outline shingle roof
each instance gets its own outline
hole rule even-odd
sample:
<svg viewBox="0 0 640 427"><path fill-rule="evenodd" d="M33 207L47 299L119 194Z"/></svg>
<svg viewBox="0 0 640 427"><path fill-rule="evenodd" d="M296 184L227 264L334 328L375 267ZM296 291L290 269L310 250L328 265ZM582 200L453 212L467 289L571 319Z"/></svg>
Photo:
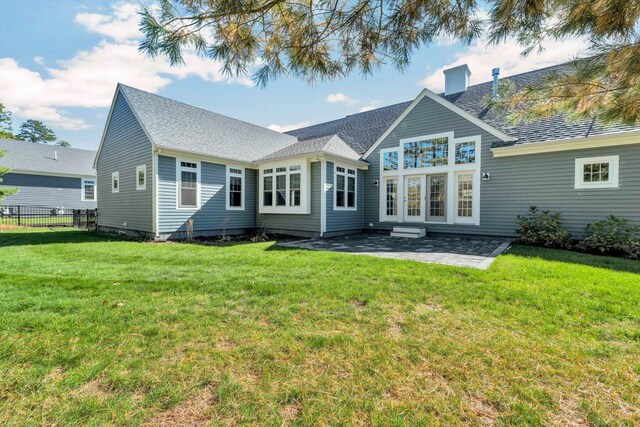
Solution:
<svg viewBox="0 0 640 427"><path fill-rule="evenodd" d="M344 118L307 127L286 132L302 141L332 135L337 135L352 149L359 154L363 154L371 146L409 105L411 101L388 106L365 112L346 116Z"/></svg>
<svg viewBox="0 0 640 427"><path fill-rule="evenodd" d="M486 106L486 98L492 94L492 80L481 84L469 86L465 92L445 96L440 94L444 98L468 113L482 120L506 134L518 139L514 142L501 142L493 145L506 145L531 143L621 132L639 129L640 126L616 125L606 126L590 120L568 121L561 115L528 123L520 123L514 126L507 122L505 116ZM336 120L290 131L289 134L297 137L301 140L331 135L337 135L347 143L352 149L361 154L367 151L384 132L412 102L406 102L352 115ZM512 76L504 77L513 81L517 88L536 83L551 71L561 73L571 71L569 63L554 66Z"/></svg>
<svg viewBox="0 0 640 427"><path fill-rule="evenodd" d="M92 165L96 154L94 151L48 145L8 139L0 139L0 151L7 151L4 156L0 158L0 167L7 167L19 171L36 172L40 172L44 174L61 174L91 176L95 176L96 172Z"/></svg>
<svg viewBox="0 0 640 427"><path fill-rule="evenodd" d="M485 100L491 96L493 83L491 81L467 87L466 91L446 96L444 98L471 114L507 134L516 138L516 142L501 142L493 145L507 145L532 143L621 132L634 130L640 127L618 124L607 126L590 119L575 121L566 120L563 115L557 115L552 117L531 122L520 122L514 126L507 122L505 116L498 113L493 109L487 108ZM534 85L551 72L562 74L573 72L571 62L503 78L511 80L518 90L528 85Z"/></svg>
<svg viewBox="0 0 640 427"><path fill-rule="evenodd" d="M360 154L351 149L341 138L336 135L328 135L322 137L304 140L283 149L279 150L260 159L262 161L291 157L316 153L322 153L329 154L348 159L357 160L360 158Z"/></svg>
<svg viewBox="0 0 640 427"><path fill-rule="evenodd" d="M255 125L202 109L124 85L120 84L119 87L155 145L162 148L177 150L247 162L253 161L297 142L296 138Z"/></svg>

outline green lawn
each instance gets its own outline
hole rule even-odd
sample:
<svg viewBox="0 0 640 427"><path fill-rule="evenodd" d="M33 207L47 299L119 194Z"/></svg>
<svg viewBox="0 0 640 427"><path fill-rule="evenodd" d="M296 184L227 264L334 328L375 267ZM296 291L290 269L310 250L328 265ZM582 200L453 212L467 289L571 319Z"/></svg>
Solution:
<svg viewBox="0 0 640 427"><path fill-rule="evenodd" d="M143 243L110 239L75 230L31 231L22 229L0 232L0 425L191 425L236 425L640 425L640 262L517 246L484 271L344 254L279 249L270 243L211 246Z"/></svg>

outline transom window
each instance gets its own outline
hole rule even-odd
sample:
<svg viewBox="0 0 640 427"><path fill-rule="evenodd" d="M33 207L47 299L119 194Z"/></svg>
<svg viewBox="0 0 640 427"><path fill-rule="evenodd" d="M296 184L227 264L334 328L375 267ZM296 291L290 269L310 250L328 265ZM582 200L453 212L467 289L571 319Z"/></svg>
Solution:
<svg viewBox="0 0 640 427"><path fill-rule="evenodd" d="M244 168L234 167L227 167L227 210L244 210Z"/></svg>
<svg viewBox="0 0 640 427"><path fill-rule="evenodd" d="M419 141L408 142L404 143L404 168L407 169L428 167L441 166L446 166L448 163L448 138L444 137Z"/></svg>
<svg viewBox="0 0 640 427"><path fill-rule="evenodd" d="M618 187L618 182L619 156L605 156L599 157L576 159L575 172L575 188L579 189L596 188L607 188Z"/></svg>
<svg viewBox="0 0 640 427"><path fill-rule="evenodd" d="M398 171L398 151L389 151L387 152L383 152L382 157L382 161L383 171Z"/></svg>
<svg viewBox="0 0 640 427"><path fill-rule="evenodd" d="M200 170L199 163L184 161L180 161L178 171L178 208L195 208L199 207L199 199L198 195L199 181L199 174Z"/></svg>
<svg viewBox="0 0 640 427"><path fill-rule="evenodd" d="M298 207L302 206L304 197L303 190L305 181L303 178L307 165L299 164L285 166L280 166L263 169L261 174L262 186L261 209L266 208L265 212L284 213L296 211Z"/></svg>
<svg viewBox="0 0 640 427"><path fill-rule="evenodd" d="M466 142L455 143L455 164L470 164L475 163L476 152L475 149L475 141L468 141Z"/></svg>
<svg viewBox="0 0 640 427"><path fill-rule="evenodd" d="M334 209L347 209L356 210L356 198L357 194L356 187L357 175L356 171L357 170L335 165L335 178Z"/></svg>
<svg viewBox="0 0 640 427"><path fill-rule="evenodd" d="M82 179L82 195L81 200L86 201L96 201L96 183L95 179Z"/></svg>

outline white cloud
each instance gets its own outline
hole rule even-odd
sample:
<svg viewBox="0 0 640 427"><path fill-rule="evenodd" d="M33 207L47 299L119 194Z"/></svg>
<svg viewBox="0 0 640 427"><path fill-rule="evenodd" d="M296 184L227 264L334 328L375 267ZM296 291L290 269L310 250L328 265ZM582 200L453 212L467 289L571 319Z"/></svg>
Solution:
<svg viewBox="0 0 640 427"><path fill-rule="evenodd" d="M304 127L309 126L310 123L307 121L304 121L294 124L279 125L273 124L269 125L268 128L269 129L279 132L286 132L291 130L298 129Z"/></svg>
<svg viewBox="0 0 640 427"><path fill-rule="evenodd" d="M546 49L541 53L532 53L526 57L521 56L522 48L514 40L510 40L497 46L486 47L486 43L480 41L460 52L455 54L455 59L445 66L432 71L429 75L419 82L420 86L436 91L442 91L444 87L444 79L443 70L467 63L471 71L470 84L475 84L491 80L491 70L495 67L500 67L500 77L505 77L565 62L572 59L587 48L586 41L576 39L560 41L547 41L544 45Z"/></svg>
<svg viewBox="0 0 640 427"><path fill-rule="evenodd" d="M36 64L44 66L45 65L44 62L44 58L41 56L35 56L33 59Z"/></svg>
<svg viewBox="0 0 640 427"><path fill-rule="evenodd" d="M326 97L325 101L331 103L343 103L347 105L352 105L357 103L358 101L342 93L336 93L334 94L330 94Z"/></svg>
<svg viewBox="0 0 640 427"><path fill-rule="evenodd" d="M75 16L75 22L85 27L88 31L97 33L108 37L118 41L137 39L140 35L138 28L139 22L139 17L137 11L138 5L135 3L119 3L113 6L113 15L107 15L95 13L80 13Z"/></svg>
<svg viewBox="0 0 640 427"><path fill-rule="evenodd" d="M112 15L79 13L75 20L89 30L109 37L89 50L77 52L72 58L58 61L55 66L47 67L42 74L22 66L12 57L0 58L0 67L2 74L0 81L0 91L4 105L17 116L42 120L52 125L71 130L85 129L90 126L81 119L71 117L60 108L100 108L109 107L116 84L120 82L151 92L156 92L168 85L175 79L183 79L190 76L196 76L208 82L230 83L253 86L250 79L242 77L230 77L223 75L221 65L209 59L203 58L192 52L184 52L186 66L172 67L165 58L149 59L138 52L139 37L136 4L120 3L113 7ZM44 65L40 60L36 57L34 62Z"/></svg>
<svg viewBox="0 0 640 427"><path fill-rule="evenodd" d="M379 107L381 103L381 101L377 100L372 100L368 105L362 106L359 110L359 112L364 112L372 110Z"/></svg>

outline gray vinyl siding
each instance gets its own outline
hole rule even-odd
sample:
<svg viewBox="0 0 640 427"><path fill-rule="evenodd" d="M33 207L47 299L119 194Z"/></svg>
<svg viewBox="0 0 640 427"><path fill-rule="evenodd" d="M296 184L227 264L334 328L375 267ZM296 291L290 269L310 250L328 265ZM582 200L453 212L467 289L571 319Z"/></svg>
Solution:
<svg viewBox="0 0 640 427"><path fill-rule="evenodd" d="M628 145L622 146L495 158L483 164L483 170L490 172L490 181L481 183L481 226L489 234L513 234L516 226L516 215L525 213L531 205L560 212L563 223L575 237L583 236L587 224L603 219L612 214L629 219L640 226L640 145ZM575 189L575 158L618 155L620 159L619 174L619 187L602 189Z"/></svg>
<svg viewBox="0 0 640 427"><path fill-rule="evenodd" d="M0 204L9 205L26 205L75 209L92 209L96 208L96 201L82 201L82 178L39 175L12 173L8 173L2 177L3 182L0 184L0 188L19 188L18 193L3 198ZM95 177L87 177L87 179L95 179Z"/></svg>
<svg viewBox="0 0 640 427"><path fill-rule="evenodd" d="M314 235L320 233L320 227L321 221L320 217L321 207L321 162L314 162L310 164L311 185L310 214L257 214L256 223L256 227L259 229L273 230L282 232L287 231L294 233L297 231Z"/></svg>
<svg viewBox="0 0 640 427"><path fill-rule="evenodd" d="M186 224L189 219L193 220L194 234L211 235L226 233L231 234L243 233L255 227L256 197L256 171L252 169L245 169L245 201L244 210L226 210L226 165L206 162L202 161L200 171L201 205L199 209L177 209L176 157L158 156L158 162L159 179L158 184L158 225L160 234L172 238L181 238L186 230Z"/></svg>
<svg viewBox="0 0 640 427"><path fill-rule="evenodd" d="M508 236L515 236L516 215L526 213L530 205L561 212L563 223L578 238L588 223L605 218L609 213L628 218L640 225L640 145L632 145L496 158L491 154L490 145L498 140L492 135L429 98L424 98L385 139L367 159L371 166L365 173L365 229L372 229L367 225L372 222L374 229L388 230L397 225L416 225L411 223L379 222L379 189L368 183L380 179L380 149L398 147L400 139L453 131L456 138L477 135L481 135L481 171L490 173L490 180L481 182L480 191L480 225L444 224L419 224L431 232ZM609 155L620 155L620 188L578 190L574 188L575 158Z"/></svg>
<svg viewBox="0 0 640 427"><path fill-rule="evenodd" d="M326 172L328 188L330 189L327 193L327 202L326 231L329 235L334 232L347 231L354 231L363 229L364 211L364 186L365 178L363 170L357 170L357 178L356 211L342 210L334 210L334 197L335 193L334 180L335 164L332 162L326 162Z"/></svg>
<svg viewBox="0 0 640 427"><path fill-rule="evenodd" d="M121 93L119 93L114 107L97 163L98 179L97 185L99 217L99 225L111 228L134 230L149 233L153 233L153 166L152 145ZM146 165L146 190L136 190L136 166ZM112 172L119 172L120 188L118 193L112 193L111 186Z"/></svg>

